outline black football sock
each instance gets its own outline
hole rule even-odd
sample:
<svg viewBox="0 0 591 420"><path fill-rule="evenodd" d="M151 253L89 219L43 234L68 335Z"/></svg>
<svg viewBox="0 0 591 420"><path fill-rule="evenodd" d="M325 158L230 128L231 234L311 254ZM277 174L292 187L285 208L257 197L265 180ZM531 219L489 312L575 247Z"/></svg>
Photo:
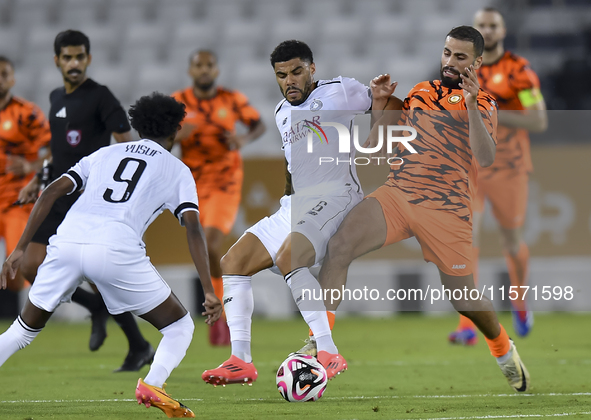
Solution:
<svg viewBox="0 0 591 420"><path fill-rule="evenodd" d="M145 350L149 344L145 339L141 333L139 329L138 325L133 315L129 312L127 312L117 315L113 315L113 317L116 322L126 335L129 345L129 350L132 352L136 352Z"/></svg>

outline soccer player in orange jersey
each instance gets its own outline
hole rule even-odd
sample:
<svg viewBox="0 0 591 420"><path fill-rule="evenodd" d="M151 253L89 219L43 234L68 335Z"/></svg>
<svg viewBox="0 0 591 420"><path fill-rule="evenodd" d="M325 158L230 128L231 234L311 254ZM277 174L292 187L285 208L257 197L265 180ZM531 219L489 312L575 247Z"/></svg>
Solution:
<svg viewBox="0 0 591 420"><path fill-rule="evenodd" d="M441 58L441 80L421 82L412 89L405 100L401 125L412 126L417 132L417 138L411 142L412 149L399 143L397 157L403 160L394 163L387 182L363 200L347 215L328 245L328 251L320 272L320 282L325 290L340 289L346 284L348 266L354 259L371 251L413 236L419 241L425 260L435 263L439 269L442 285L451 292L450 300L456 310L471 319L484 334L491 352L509 383L516 391L525 392L529 385L529 376L505 330L499 322L489 299L466 299L466 295L472 296L472 292L459 296L457 290L474 290L472 259L472 187L476 174L474 160L484 167L490 166L495 159L496 117L497 106L493 97L481 89L475 72L481 66L484 43L482 35L473 27L461 26L453 29L447 34ZM377 110L392 95L395 85L390 85L390 77L386 75L374 79L371 84L374 106ZM326 301L327 310L335 310L340 302Z"/></svg>
<svg viewBox="0 0 591 420"><path fill-rule="evenodd" d="M477 12L474 18L474 27L482 33L485 43L482 65L477 73L482 89L494 96L499 106L497 155L492 166L478 169L477 191L473 208L473 256L475 277L479 251L479 238L485 197L491 203L493 214L500 226L502 245L508 268L511 284L517 288L517 299L512 301L514 330L517 335L523 337L528 335L533 325L533 313L529 311L523 298L524 289L518 288L528 283L529 250L521 235L527 207L529 174L532 170L528 132L542 132L547 126L546 106L540 91L539 79L531 69L527 60L504 49L503 42L506 32L503 16L495 8L486 8ZM473 325L468 319L461 317L458 327L448 338L453 343L469 345L475 344L477 338Z"/></svg>
<svg viewBox="0 0 591 420"><path fill-rule="evenodd" d="M10 254L14 249L26 225L32 205L18 206L14 204L18 201L19 191L32 179L34 173L40 170L43 159L38 157L40 149L48 146L51 138L49 124L40 108L33 103L12 95L11 90L15 83L13 63L7 58L0 55L0 238L5 239L6 255ZM24 278L19 271L16 277L8 282L8 288L17 291L23 288Z"/></svg>
<svg viewBox="0 0 591 420"><path fill-rule="evenodd" d="M186 105L187 115L177 138L181 146L182 160L191 170L195 179L200 199L200 217L207 239L212 279L218 298L223 300L223 285L220 262L224 237L229 233L234 223L239 207L243 177L242 160L239 149L259 137L266 131L259 113L242 93L215 85L219 72L216 55L211 51L201 50L194 53L190 58L188 74L193 79L193 85L181 91L175 92L172 96ZM209 342L214 345L230 345L230 337L225 318L210 327ZM248 127L248 133L240 135L235 132L236 123L239 121Z"/></svg>

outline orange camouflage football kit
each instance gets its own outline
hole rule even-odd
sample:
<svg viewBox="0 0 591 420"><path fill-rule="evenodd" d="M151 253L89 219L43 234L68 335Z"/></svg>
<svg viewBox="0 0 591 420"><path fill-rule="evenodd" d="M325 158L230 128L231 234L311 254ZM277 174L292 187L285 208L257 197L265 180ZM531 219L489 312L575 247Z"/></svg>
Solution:
<svg viewBox="0 0 591 420"><path fill-rule="evenodd" d="M530 153L530 141L527 129L507 127L500 125L497 132L498 140L495 161L490 167L478 169L478 187L473 211L483 212L485 197L490 201L493 213L501 226L506 229L515 229L523 225L527 208L529 174L533 169ZM522 110L543 100L540 91L539 79L530 67L528 61L507 51L494 63L480 66L477 73L482 89L491 94L498 103L499 110Z"/></svg>
<svg viewBox="0 0 591 420"><path fill-rule="evenodd" d="M181 143L182 160L191 170L195 179L199 195L201 224L205 227L213 227L228 235L235 220L240 202L243 177L242 159L238 150L231 150L225 140L226 135L235 131L236 122L240 121L247 126L251 126L260 120L260 115L256 109L250 105L247 98L241 93L218 87L215 97L208 99L200 99L195 96L192 86L171 95L176 99L185 104L187 113L183 123L194 125L195 129Z"/></svg>
<svg viewBox="0 0 591 420"><path fill-rule="evenodd" d="M453 276L465 276L472 273L472 203L476 178L476 161L471 151L469 139L468 114L462 90L444 87L440 80L419 83L409 93L404 102L403 115L399 124L417 129L417 138L410 143L417 153L412 153L400 143L397 156L404 162L394 161L387 182L367 197L376 198L381 205L387 224L387 237L383 247L415 235L420 244L425 260L435 263L443 273ZM496 140L496 103L492 96L480 89L477 102L485 125L492 138Z"/></svg>
<svg viewBox="0 0 591 420"><path fill-rule="evenodd" d="M0 110L0 237L5 239L7 256L13 251L26 225L32 205L18 206L12 205L18 200L19 192L31 179L35 175L19 176L6 170L13 156L18 156L24 158L29 162L37 161L40 149L49 145L51 135L48 122L39 107L33 103L17 97L12 97L6 106Z"/></svg>

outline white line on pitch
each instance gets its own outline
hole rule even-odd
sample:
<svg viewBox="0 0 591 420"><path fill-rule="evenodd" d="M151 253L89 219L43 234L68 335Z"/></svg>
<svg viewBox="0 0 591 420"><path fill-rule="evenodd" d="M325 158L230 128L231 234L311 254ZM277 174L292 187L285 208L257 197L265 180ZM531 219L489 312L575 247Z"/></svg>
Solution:
<svg viewBox="0 0 591 420"><path fill-rule="evenodd" d="M575 413L567 413L545 414L528 414L506 415L494 415L480 416L458 417L440 417L428 419L423 420L465 420L488 419L496 419L519 418L532 418L555 417L562 417L580 415L590 415L591 412L579 412Z"/></svg>
<svg viewBox="0 0 591 420"><path fill-rule="evenodd" d="M591 396L591 392L583 392L579 393L547 393L525 394L500 394L446 395L417 395L399 396L395 395L385 396L369 396L325 397L322 399L335 400L373 399L410 399L414 398L435 399L473 398L493 398L516 397L537 397L560 396ZM0 403L65 403L63 402L76 403L119 402L135 402L135 399L105 399L89 400L78 399L74 400L20 400L0 401ZM183 401L205 401L204 399L198 398L182 398ZM260 398L242 399L237 400L256 401L260 401ZM467 419L490 418L488 417L465 417ZM459 417L456 419L463 419Z"/></svg>

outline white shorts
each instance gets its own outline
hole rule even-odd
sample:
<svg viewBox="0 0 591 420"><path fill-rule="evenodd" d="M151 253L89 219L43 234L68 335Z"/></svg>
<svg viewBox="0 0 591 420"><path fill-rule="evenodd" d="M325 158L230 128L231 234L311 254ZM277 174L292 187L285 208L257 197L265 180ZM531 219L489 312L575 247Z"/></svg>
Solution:
<svg viewBox="0 0 591 420"><path fill-rule="evenodd" d="M320 263L324 258L329 240L336 232L342 221L351 209L363 199L363 195L352 188L336 194L318 196L300 196L296 194L282 197L280 201L281 208L272 215L261 220L245 231L256 236L266 248L274 263L278 251L290 232L297 232L303 234L314 246L316 256L315 264ZM275 265L271 270L277 272Z"/></svg>
<svg viewBox="0 0 591 420"><path fill-rule="evenodd" d="M126 312L142 315L157 307L167 299L171 293L171 289L153 266L142 247L125 248L115 250L103 245L80 244L65 242L50 242L45 260L39 268L38 273L29 293L29 299L36 306L48 312L53 312L61 303L70 301L73 293L83 281L88 280L95 284L101 294L109 312L114 315Z"/></svg>

